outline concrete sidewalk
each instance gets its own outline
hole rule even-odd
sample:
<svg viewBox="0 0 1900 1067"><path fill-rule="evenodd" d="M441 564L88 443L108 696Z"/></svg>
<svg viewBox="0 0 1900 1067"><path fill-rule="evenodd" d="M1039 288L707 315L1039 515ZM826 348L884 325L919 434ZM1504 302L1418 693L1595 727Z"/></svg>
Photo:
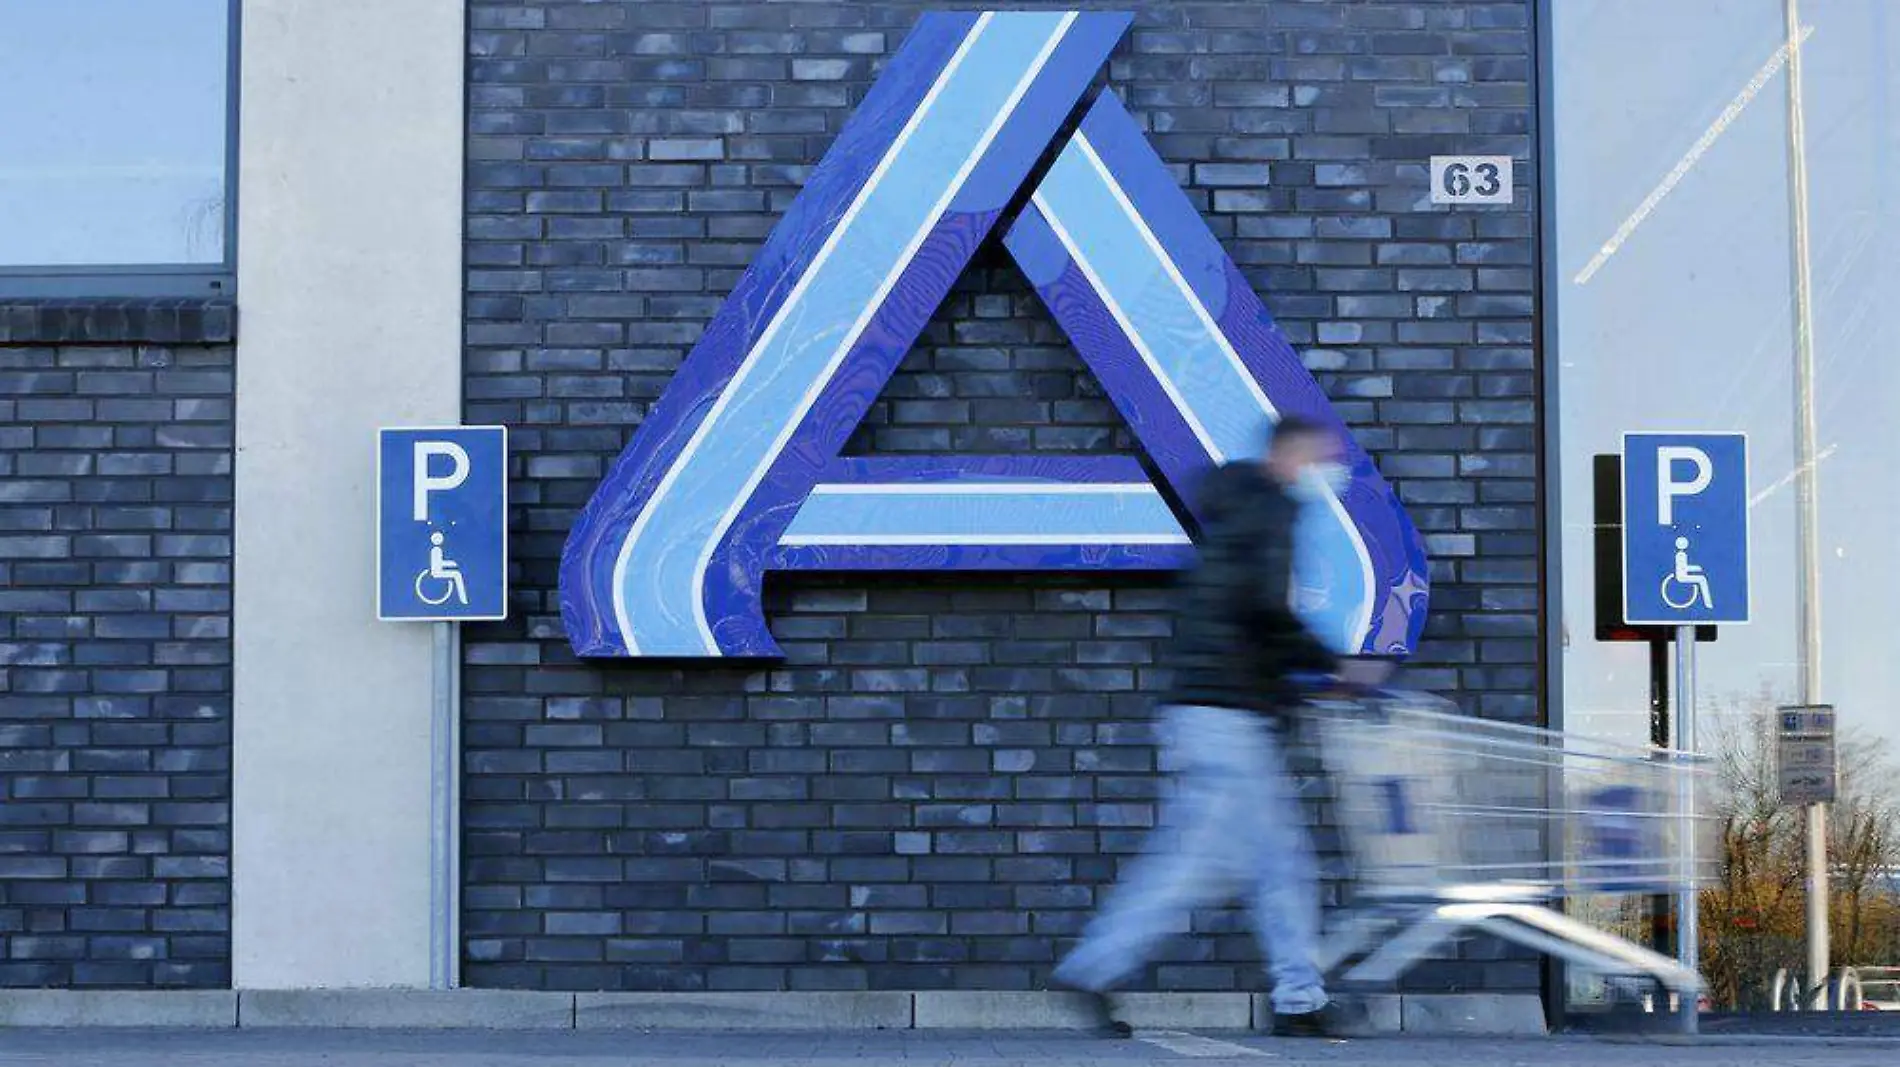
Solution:
<svg viewBox="0 0 1900 1067"><path fill-rule="evenodd" d="M61 1031L0 1030L0 1067L638 1067L884 1067L891 1064L952 1067L1113 1067L1186 1063L1263 1065L1269 1063L1433 1067L1730 1067L1737 1063L1772 1062L1778 1067L1887 1067L1900 1059L1900 1042L1777 1040L1691 1044L1573 1039L1424 1039L1399 1037L1338 1041L1289 1041L1236 1032L1141 1031L1134 1040L1115 1041L1064 1033L869 1032L852 1034L726 1033L390 1031L258 1030L212 1031L73 1030Z"/></svg>
<svg viewBox="0 0 1900 1067"><path fill-rule="evenodd" d="M1089 1024L1083 1000L1072 994L1049 992L924 991L636 993L566 993L514 990L325 990L155 991L0 990L0 1028L338 1028L343 1029L630 1030L691 1032L937 1030L1002 1031L1079 1029ZM1541 1036L1545 1030L1544 1010L1535 996L1492 994L1386 994L1343 999L1340 1016L1358 1034ZM1258 993L1131 993L1118 997L1118 1015L1135 1026L1160 1030L1263 1030L1272 1016L1266 997Z"/></svg>

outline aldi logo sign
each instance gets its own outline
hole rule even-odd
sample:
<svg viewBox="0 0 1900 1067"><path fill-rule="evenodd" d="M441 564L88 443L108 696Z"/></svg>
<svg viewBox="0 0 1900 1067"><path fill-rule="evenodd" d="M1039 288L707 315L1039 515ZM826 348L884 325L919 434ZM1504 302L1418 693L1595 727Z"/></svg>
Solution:
<svg viewBox="0 0 1900 1067"><path fill-rule="evenodd" d="M1195 481L1215 464L1256 455L1271 421L1291 412L1345 429L1291 347L1111 90L1084 104L1088 88L1131 20L1124 12L927 13L886 68L582 513L566 545L560 574L564 622L577 654L593 657L770 657L778 654L761 611L761 582L770 571L1169 569L1191 559L1191 537L1141 464L1129 457L974 456L845 458L837 454L980 244L1001 224L1004 243L1139 438L1158 471L1191 505ZM1297 602L1308 619L1341 651L1407 651L1416 645L1426 609L1426 565L1420 537L1362 450L1350 445L1351 484L1301 528ZM1054 163L1025 191L1037 161L1054 148Z"/></svg>

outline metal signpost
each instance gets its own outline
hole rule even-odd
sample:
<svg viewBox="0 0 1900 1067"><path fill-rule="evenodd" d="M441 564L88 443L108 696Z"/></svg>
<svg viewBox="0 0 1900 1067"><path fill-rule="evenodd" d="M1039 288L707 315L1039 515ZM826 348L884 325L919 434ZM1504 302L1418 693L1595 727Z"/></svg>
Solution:
<svg viewBox="0 0 1900 1067"><path fill-rule="evenodd" d="M1688 754L1696 750L1695 650L1697 625L1749 623L1750 617L1748 478L1746 436L1738 433L1628 433L1623 440L1623 616L1630 625L1670 626L1675 632L1678 706L1673 748ZM1690 970L1698 970L1699 934L1696 888L1691 884L1677 898L1677 948L1679 961ZM1680 1009L1685 1028L1693 1033L1698 1026L1696 998L1684 997ZM1694 870L1694 833L1680 834L1685 870ZM1692 794L1681 797L1683 818L1693 819Z"/></svg>
<svg viewBox="0 0 1900 1067"><path fill-rule="evenodd" d="M414 429L385 428L379 432L377 535L377 618L386 621L426 621L434 624L431 735L431 989L449 989L454 981L454 924L457 857L453 832L456 797L456 622L495 621L507 616L507 451L505 427L446 427Z"/></svg>
<svg viewBox="0 0 1900 1067"><path fill-rule="evenodd" d="M1793 807L1834 803L1836 797L1838 774L1834 707L1827 705L1805 705L1778 708L1777 771L1779 794L1783 803Z"/></svg>
<svg viewBox="0 0 1900 1067"><path fill-rule="evenodd" d="M1778 708L1777 751L1777 775L1780 798L1785 805L1805 807L1809 815L1810 918L1812 924L1813 900L1825 898L1824 836L1814 824L1822 822L1823 805L1835 802L1838 783L1838 761L1835 730L1836 720L1834 707L1827 705L1803 705ZM1801 992L1800 1007L1804 1010L1826 1010L1828 987L1827 944L1824 938L1817 944L1810 940L1809 987ZM1844 989L1838 995L1837 1010L1845 1010L1846 1001ZM1818 863L1812 853L1818 843L1824 856ZM1818 920L1825 929L1826 915L1823 909ZM1811 955L1817 951L1822 962L1817 965Z"/></svg>

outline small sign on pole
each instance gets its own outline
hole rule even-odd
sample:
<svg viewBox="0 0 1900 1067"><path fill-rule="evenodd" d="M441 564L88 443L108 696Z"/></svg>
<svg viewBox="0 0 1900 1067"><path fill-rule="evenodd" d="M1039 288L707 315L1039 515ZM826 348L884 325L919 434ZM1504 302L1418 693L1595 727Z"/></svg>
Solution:
<svg viewBox="0 0 1900 1067"><path fill-rule="evenodd" d="M1747 624L1751 610L1747 437L1739 433L1629 433L1624 436L1623 474L1624 618L1633 625Z"/></svg>
<svg viewBox="0 0 1900 1067"><path fill-rule="evenodd" d="M1778 710L1777 753L1777 773L1780 796L1784 804L1795 806L1834 803L1839 782L1834 707L1825 705L1783 707Z"/></svg>
<svg viewBox="0 0 1900 1067"><path fill-rule="evenodd" d="M378 460L378 618L385 621L494 621L507 617L506 428L497 426L380 430Z"/></svg>

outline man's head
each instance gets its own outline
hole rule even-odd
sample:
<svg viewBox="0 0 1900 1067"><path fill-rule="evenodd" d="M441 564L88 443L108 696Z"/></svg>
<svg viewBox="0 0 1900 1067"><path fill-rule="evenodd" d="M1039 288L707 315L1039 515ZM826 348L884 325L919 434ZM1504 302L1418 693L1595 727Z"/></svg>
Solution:
<svg viewBox="0 0 1900 1067"><path fill-rule="evenodd" d="M1289 489L1297 486L1312 472L1329 481L1328 473L1342 464L1344 451L1338 436L1328 427L1317 422L1297 415L1288 415L1281 418L1273 430L1263 463L1271 477Z"/></svg>

